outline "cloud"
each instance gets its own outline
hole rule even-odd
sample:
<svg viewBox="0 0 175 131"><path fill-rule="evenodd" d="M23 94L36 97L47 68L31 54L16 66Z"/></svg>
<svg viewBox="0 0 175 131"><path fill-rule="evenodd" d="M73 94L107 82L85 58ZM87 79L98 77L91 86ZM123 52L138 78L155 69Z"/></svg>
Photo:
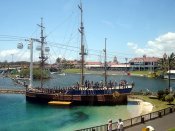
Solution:
<svg viewBox="0 0 175 131"><path fill-rule="evenodd" d="M0 58L1 56L0 62L4 62L5 61L10 62L14 61L12 62L23 61L28 61L29 63L30 59L30 50L26 49L21 50L17 49L8 49L6 50L1 50L0 53ZM62 55L58 55L57 57L56 53L54 56L53 54L51 55L50 53L46 55L49 57L47 61L45 62L51 63L55 63L55 62L58 57L63 58L63 56ZM33 54L33 61L39 61L40 52L38 51L34 51Z"/></svg>
<svg viewBox="0 0 175 131"><path fill-rule="evenodd" d="M158 37L153 40L148 41L145 46L144 48L139 48L138 44L132 42L128 42L127 44L129 48L130 47L134 52L137 56L143 56L141 55L145 54L149 56L163 57L161 56L165 53L169 54L173 52L174 52L175 46L175 33L171 32L169 32L167 33L162 35Z"/></svg>
<svg viewBox="0 0 175 131"><path fill-rule="evenodd" d="M0 51L0 56L3 57L10 56L19 52L17 51L19 50L13 49L9 50L6 50Z"/></svg>
<svg viewBox="0 0 175 131"><path fill-rule="evenodd" d="M4 50L0 51L1 61L0 59L1 62L6 61L10 62L15 61L13 62L18 61L24 61L22 60L26 61L29 60L30 55L28 54L30 53L25 51L21 52L21 50L15 49L7 49L9 50Z"/></svg>

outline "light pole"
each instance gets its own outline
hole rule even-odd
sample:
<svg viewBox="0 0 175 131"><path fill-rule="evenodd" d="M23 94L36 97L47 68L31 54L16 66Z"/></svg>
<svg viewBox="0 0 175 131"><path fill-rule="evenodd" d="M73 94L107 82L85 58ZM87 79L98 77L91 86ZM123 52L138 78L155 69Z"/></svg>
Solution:
<svg viewBox="0 0 175 131"><path fill-rule="evenodd" d="M13 65L13 58L14 54L11 54L12 59L11 64L11 69Z"/></svg>
<svg viewBox="0 0 175 131"><path fill-rule="evenodd" d="M127 62L128 58L125 58L126 64L126 74L128 70L127 69Z"/></svg>
<svg viewBox="0 0 175 131"><path fill-rule="evenodd" d="M171 78L170 73L171 72L170 69L171 71L170 62L171 60L169 55L168 60L168 71L169 69L168 77L168 81L169 79L168 84L168 89L170 93L170 78L171 80L170 76Z"/></svg>
<svg viewBox="0 0 175 131"><path fill-rule="evenodd" d="M12 64L13 62L13 58L14 54L11 54L12 60Z"/></svg>
<svg viewBox="0 0 175 131"><path fill-rule="evenodd" d="M32 88L33 86L33 40L32 39L28 40L30 41L30 79L29 88Z"/></svg>

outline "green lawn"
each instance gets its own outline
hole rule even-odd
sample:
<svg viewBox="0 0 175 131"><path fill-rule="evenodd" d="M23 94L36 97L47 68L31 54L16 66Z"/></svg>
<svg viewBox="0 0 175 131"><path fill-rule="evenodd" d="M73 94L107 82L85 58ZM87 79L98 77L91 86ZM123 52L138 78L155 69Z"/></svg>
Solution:
<svg viewBox="0 0 175 131"><path fill-rule="evenodd" d="M172 128L167 131L175 131L175 128Z"/></svg>
<svg viewBox="0 0 175 131"><path fill-rule="evenodd" d="M81 73L81 69L66 69L62 72L67 73Z"/></svg>
<svg viewBox="0 0 175 131"><path fill-rule="evenodd" d="M161 101L157 99L151 99L147 96L141 95L133 95L133 97L135 97L144 101L151 103L154 107L153 106L153 111L157 111L162 109L170 107L171 105L168 104L168 102ZM175 104L175 99L173 103L172 101L172 104Z"/></svg>
<svg viewBox="0 0 175 131"><path fill-rule="evenodd" d="M130 71L131 74L144 75L150 74L148 73L151 71Z"/></svg>

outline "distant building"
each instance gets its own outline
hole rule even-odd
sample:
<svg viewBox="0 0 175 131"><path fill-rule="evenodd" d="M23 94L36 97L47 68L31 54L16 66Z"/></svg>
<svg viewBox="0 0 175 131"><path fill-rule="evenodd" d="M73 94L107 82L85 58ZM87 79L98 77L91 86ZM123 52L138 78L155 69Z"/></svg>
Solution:
<svg viewBox="0 0 175 131"><path fill-rule="evenodd" d="M114 63L118 63L117 57L115 56L113 60Z"/></svg>
<svg viewBox="0 0 175 131"><path fill-rule="evenodd" d="M110 70L119 71L128 71L130 69L130 65L127 63L120 63L116 62L118 63L112 62L108 62L108 65Z"/></svg>
<svg viewBox="0 0 175 131"><path fill-rule="evenodd" d="M155 57L146 57L146 55L143 55L143 57L138 57L134 58L129 61L131 71L132 70L141 70L139 71L143 70L147 70L154 71L157 67L158 69L158 60L161 58Z"/></svg>
<svg viewBox="0 0 175 131"><path fill-rule="evenodd" d="M129 70L130 66L130 65L125 63L107 62L107 70L124 71ZM104 70L104 63L100 62L86 62L86 63L85 67L90 70Z"/></svg>
<svg viewBox="0 0 175 131"><path fill-rule="evenodd" d="M85 68L93 70L99 70L105 67L103 65L101 62L86 62Z"/></svg>

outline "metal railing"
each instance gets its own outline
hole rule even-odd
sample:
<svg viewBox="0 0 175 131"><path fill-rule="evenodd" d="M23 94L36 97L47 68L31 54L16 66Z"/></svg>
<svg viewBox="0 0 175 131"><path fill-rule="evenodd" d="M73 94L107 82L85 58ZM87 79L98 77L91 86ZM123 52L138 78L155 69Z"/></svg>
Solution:
<svg viewBox="0 0 175 131"><path fill-rule="evenodd" d="M128 128L134 125L140 124L153 119L159 118L165 115L169 114L173 112L175 112L175 105L164 109L162 109L158 111L153 112L146 114L136 117L124 120L123 119L124 127L124 128ZM92 127L81 129L75 130L78 131L107 131L107 128L108 124L103 124L105 125L101 125L93 127ZM112 128L114 131L117 127L117 122L113 122L115 123L112 123Z"/></svg>

